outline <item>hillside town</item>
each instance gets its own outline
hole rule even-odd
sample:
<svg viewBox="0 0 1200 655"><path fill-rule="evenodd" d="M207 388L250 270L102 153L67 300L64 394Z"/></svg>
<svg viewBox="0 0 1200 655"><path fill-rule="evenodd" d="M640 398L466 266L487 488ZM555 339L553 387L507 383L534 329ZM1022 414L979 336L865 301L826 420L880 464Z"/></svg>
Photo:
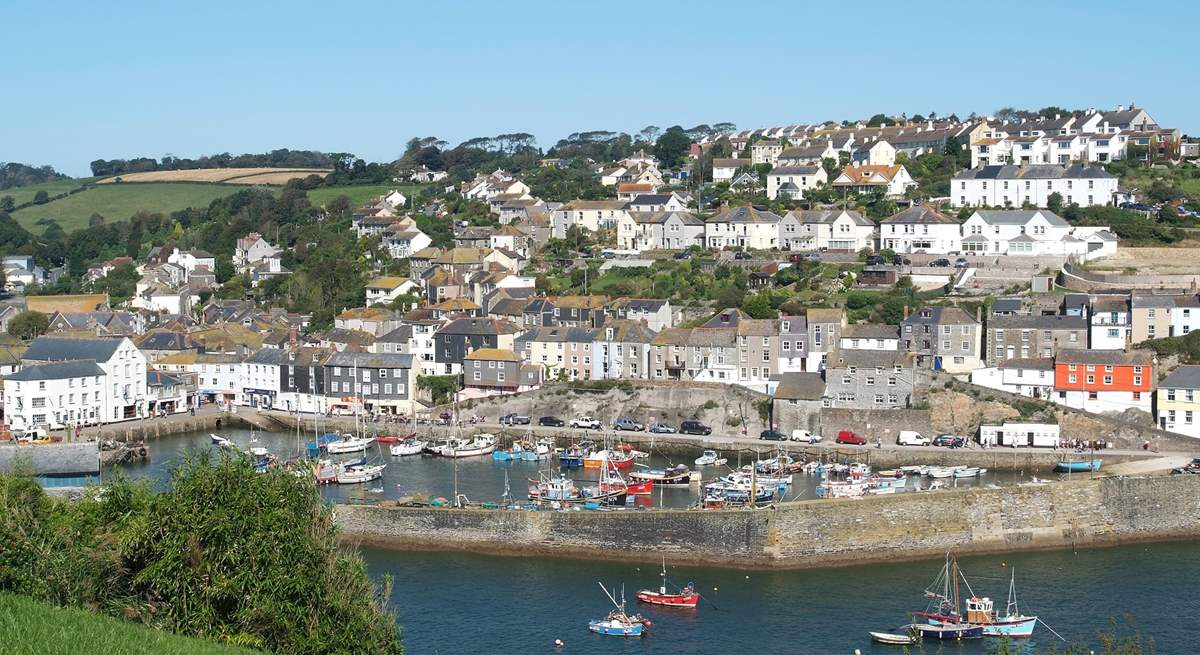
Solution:
<svg viewBox="0 0 1200 655"><path fill-rule="evenodd" d="M1022 120L926 120L898 125L794 125L707 136L690 143L688 159L696 163L719 147L745 157L710 157L708 184L688 184L688 167L669 168L644 149L618 161L588 164L614 198L544 201L517 175L494 169L443 190L487 208L487 221L450 225L452 242L439 246L418 225L440 210L393 190L353 210L350 229L403 267L381 265L361 290L361 306L342 308L329 325L313 325L312 316L256 302L253 290L287 275L285 245L248 231L224 262L205 250L162 244L140 258L120 257L88 266L89 282L132 267L138 277L132 298L114 307L107 294L21 295L22 286L44 283L49 273L27 256L5 256L6 287L14 294L0 305L0 326L7 332L22 313L38 312L47 318L43 331L4 343L3 421L14 437L190 412L204 406L258 408L313 415L428 416L448 403L525 392L560 383L613 380L735 385L792 408L772 428L809 429L822 409L898 410L913 407L940 375L1093 413L1116 415L1200 438L1200 367L1168 365L1147 342L1188 335L1200 320L1200 294L1194 274L1113 285L1087 268L1118 254L1122 240L1110 226L1063 217L1090 206L1141 208L1141 191L1122 187L1104 165L1122 160L1181 161L1196 149L1138 107ZM948 197L923 197L905 162L958 147L969 166L951 175ZM243 298L218 298L217 269L227 264L250 283ZM731 292L724 297L682 293L673 281L696 274ZM765 203L716 200L713 189L751 188ZM446 185L446 173L421 167L409 172L409 180ZM862 206L885 198L895 209L883 217ZM830 202L804 201L815 194L832 194ZM567 165L552 157L542 167Z"/></svg>

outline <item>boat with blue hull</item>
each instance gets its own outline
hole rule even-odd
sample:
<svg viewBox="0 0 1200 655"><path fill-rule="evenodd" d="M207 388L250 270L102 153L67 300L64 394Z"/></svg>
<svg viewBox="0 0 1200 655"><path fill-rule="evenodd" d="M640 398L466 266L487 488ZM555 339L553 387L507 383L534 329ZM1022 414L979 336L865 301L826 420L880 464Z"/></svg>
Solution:
<svg viewBox="0 0 1200 655"><path fill-rule="evenodd" d="M931 602L926 611L913 613L914 617L926 620L927 624L913 624L923 636L942 639L951 638L971 638L975 636L1010 638L1031 638L1039 617L1025 615L1020 612L1016 598L1015 585L1015 569L1011 573L1008 599L1004 613L1000 614L989 597L975 595L953 557L948 556L946 564L933 584L926 590L925 595ZM971 595L965 600L966 616L959 613L959 585L960 581ZM962 636L954 636L954 628L962 628ZM942 589L935 590L940 583ZM951 636L937 636L943 634Z"/></svg>
<svg viewBox="0 0 1200 655"><path fill-rule="evenodd" d="M598 583L615 607L604 619L589 621L588 626L589 631L605 636L639 637L644 635L651 622L644 619L638 614L630 614L626 612L623 592L619 603L614 595L607 590L602 583Z"/></svg>
<svg viewBox="0 0 1200 655"><path fill-rule="evenodd" d="M1101 469L1102 460L1098 458L1089 460L1075 461L1064 460L1057 463L1054 470L1057 472L1086 472L1097 471Z"/></svg>

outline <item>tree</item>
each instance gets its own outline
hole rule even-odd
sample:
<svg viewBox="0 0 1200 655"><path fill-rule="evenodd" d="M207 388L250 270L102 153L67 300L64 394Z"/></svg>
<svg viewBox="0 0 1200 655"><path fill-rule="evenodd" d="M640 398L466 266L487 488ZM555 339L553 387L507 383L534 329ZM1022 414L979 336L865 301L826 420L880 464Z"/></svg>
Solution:
<svg viewBox="0 0 1200 655"><path fill-rule="evenodd" d="M639 141L647 143L655 143L662 131L658 126L652 125L648 125L640 131L637 135Z"/></svg>
<svg viewBox="0 0 1200 655"><path fill-rule="evenodd" d="M29 340L46 333L49 327L49 319L45 314L35 311L24 311L10 320L7 333L23 340Z"/></svg>
<svg viewBox="0 0 1200 655"><path fill-rule="evenodd" d="M16 205L14 197L10 195L4 195L0 200L0 211L5 212L10 212L14 211Z"/></svg>
<svg viewBox="0 0 1200 655"><path fill-rule="evenodd" d="M758 319L777 318L777 313L772 304L771 295L769 291L762 291L746 298L742 305L742 309L753 318Z"/></svg>
<svg viewBox="0 0 1200 655"><path fill-rule="evenodd" d="M884 125L888 121L888 117L883 114L876 114L869 119L867 125L869 127L878 127Z"/></svg>
<svg viewBox="0 0 1200 655"><path fill-rule="evenodd" d="M39 205L49 203L49 194L44 190L39 190L35 195L33 199L34 203Z"/></svg>
<svg viewBox="0 0 1200 655"><path fill-rule="evenodd" d="M1063 209L1063 196L1058 192L1053 192L1047 199L1047 208L1052 212L1061 216Z"/></svg>
<svg viewBox="0 0 1200 655"><path fill-rule="evenodd" d="M655 154L663 165L669 167L677 166L684 156L689 152L692 141L687 135L681 126L676 125L669 128L659 137L655 145Z"/></svg>

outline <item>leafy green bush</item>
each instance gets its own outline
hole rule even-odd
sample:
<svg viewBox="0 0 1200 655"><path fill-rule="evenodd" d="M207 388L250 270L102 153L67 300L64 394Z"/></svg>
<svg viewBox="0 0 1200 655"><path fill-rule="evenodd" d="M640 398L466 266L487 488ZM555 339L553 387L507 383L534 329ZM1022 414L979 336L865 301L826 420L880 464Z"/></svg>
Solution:
<svg viewBox="0 0 1200 655"><path fill-rule="evenodd" d="M52 499L29 477L0 474L0 590L22 594L57 605L90 609L177 633L285 653L403 653L394 619L379 600L389 594L373 587L360 558L339 549L332 513L309 480L278 469L260 475L242 455L192 454L173 472L168 492L155 493L145 484L120 479L76 501Z"/></svg>

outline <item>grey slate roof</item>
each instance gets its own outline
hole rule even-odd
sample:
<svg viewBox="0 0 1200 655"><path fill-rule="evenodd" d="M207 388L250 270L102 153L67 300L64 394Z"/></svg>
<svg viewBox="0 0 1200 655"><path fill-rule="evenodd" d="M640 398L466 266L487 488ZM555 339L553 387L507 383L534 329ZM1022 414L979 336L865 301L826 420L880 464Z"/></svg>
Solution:
<svg viewBox="0 0 1200 655"><path fill-rule="evenodd" d="M785 400L820 400L824 394L825 384L820 373L812 372L791 372L782 374L774 396L775 398Z"/></svg>
<svg viewBox="0 0 1200 655"><path fill-rule="evenodd" d="M975 212L987 223L993 225L1024 225L1036 215L1040 213L1051 225L1059 227L1068 227L1069 223L1053 212L1046 210L979 210Z"/></svg>
<svg viewBox="0 0 1200 655"><path fill-rule="evenodd" d="M960 224L957 219L946 215L928 205L916 205L882 221L882 223L891 224Z"/></svg>
<svg viewBox="0 0 1200 655"><path fill-rule="evenodd" d="M104 338L90 339L43 336L36 339L24 354L23 359L27 361L59 361L88 359L98 361L108 361L113 355L122 342L121 338Z"/></svg>
<svg viewBox="0 0 1200 655"><path fill-rule="evenodd" d="M1159 388L1171 388L1200 389L1200 366L1192 365L1185 365L1178 368L1163 379L1159 384Z"/></svg>
<svg viewBox="0 0 1200 655"><path fill-rule="evenodd" d="M769 172L769 175L799 175L803 176L812 175L816 175L821 168L813 164L812 166L780 166L773 169Z"/></svg>
<svg viewBox="0 0 1200 655"><path fill-rule="evenodd" d="M872 226L875 224L871 220L865 217L860 212L849 210L830 210L826 211L818 210L794 210L788 213L795 217L802 224L831 224L837 219L844 214L855 224L862 226Z"/></svg>
<svg viewBox="0 0 1200 655"><path fill-rule="evenodd" d="M95 360L75 360L27 366L22 367L19 371L7 376L5 380L12 381L55 380L62 379L104 375L104 371L96 364Z"/></svg>
<svg viewBox="0 0 1200 655"><path fill-rule="evenodd" d="M1116 178L1101 167L1076 164L1064 166L1050 164L1020 165L998 165L986 166L965 170L955 175L953 180L978 179L1059 179L1074 178L1107 179Z"/></svg>
<svg viewBox="0 0 1200 655"><path fill-rule="evenodd" d="M1087 330L1088 323L1087 319L1081 316L1051 315L1017 315L1015 316L997 316L990 319L989 324L989 329L1027 329L1050 330Z"/></svg>
<svg viewBox="0 0 1200 655"><path fill-rule="evenodd" d="M1055 366L1055 360L1052 358L1012 358L1014 359L1003 360L998 363L999 368L1034 370L1044 370L1053 371Z"/></svg>
<svg viewBox="0 0 1200 655"><path fill-rule="evenodd" d="M332 354L325 363L326 366L332 366L370 368L412 368L412 354L378 353L337 352Z"/></svg>
<svg viewBox="0 0 1200 655"><path fill-rule="evenodd" d="M991 309L993 313L1002 312L1017 312L1021 311L1023 304L1021 298L999 298L992 302Z"/></svg>
<svg viewBox="0 0 1200 655"><path fill-rule="evenodd" d="M845 338L888 339L899 339L899 326L880 324L852 324L845 327L841 336Z"/></svg>

